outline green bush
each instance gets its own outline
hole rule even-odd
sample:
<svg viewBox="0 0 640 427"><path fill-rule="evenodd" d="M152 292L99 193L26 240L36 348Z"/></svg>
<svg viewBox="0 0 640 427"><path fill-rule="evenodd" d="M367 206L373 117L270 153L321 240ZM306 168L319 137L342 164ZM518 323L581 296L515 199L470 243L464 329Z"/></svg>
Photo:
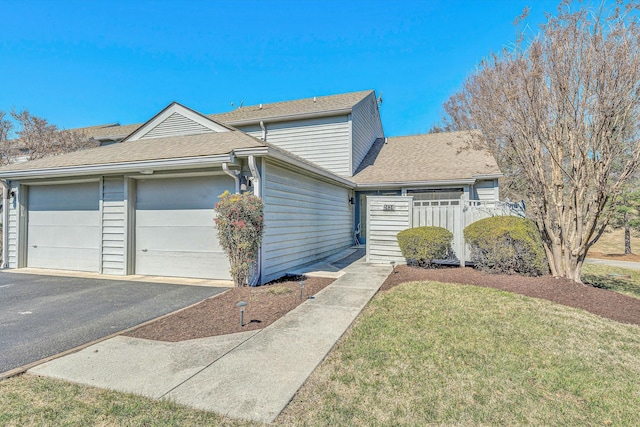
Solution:
<svg viewBox="0 0 640 427"><path fill-rule="evenodd" d="M220 244L227 254L230 264L230 272L236 286L244 286L250 279L250 275L256 263L264 229L263 218L263 203L261 199L250 193L238 194L231 194L226 190L219 198L219 202L214 207L216 214L215 222L218 232L218 236Z"/></svg>
<svg viewBox="0 0 640 427"><path fill-rule="evenodd" d="M471 248L471 259L479 269L490 272L536 276L549 273L549 269L540 234L534 222L530 220L512 216L495 216L472 223L464 229L464 238Z"/></svg>
<svg viewBox="0 0 640 427"><path fill-rule="evenodd" d="M404 230L397 234L397 240L403 256L406 258L409 264L416 264L427 267L431 266L434 259L447 259L452 252L451 244L454 235L448 230L441 227L434 227L426 226Z"/></svg>

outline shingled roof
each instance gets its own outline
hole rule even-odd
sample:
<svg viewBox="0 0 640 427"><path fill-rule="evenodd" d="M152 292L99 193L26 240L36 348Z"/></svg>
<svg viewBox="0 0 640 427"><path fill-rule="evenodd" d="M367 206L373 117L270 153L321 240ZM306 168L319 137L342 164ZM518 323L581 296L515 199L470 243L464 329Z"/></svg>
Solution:
<svg viewBox="0 0 640 427"><path fill-rule="evenodd" d="M115 164L124 164L133 162L210 156L226 154L236 149L262 147L267 146L257 139L239 131L230 131L217 133L208 133L193 135L142 139L121 144L117 144L78 151L58 156L54 156L22 163L13 164L0 168L0 172L39 170L85 166Z"/></svg>
<svg viewBox="0 0 640 427"><path fill-rule="evenodd" d="M337 112L350 109L368 96L373 93L373 90L366 91L354 92L342 94L310 98L242 107L227 113L209 115L207 116L213 120L220 122L233 124L239 122L247 122L268 119L281 118L319 113L328 113Z"/></svg>
<svg viewBox="0 0 640 427"><path fill-rule="evenodd" d="M450 132L378 139L361 164L351 180L358 184L374 184L439 181L473 179L480 176L501 175L500 170L494 158L488 151L479 149L473 147L473 135L469 132Z"/></svg>
<svg viewBox="0 0 640 427"><path fill-rule="evenodd" d="M226 113L210 114L205 116L217 122L228 124L247 123L270 119L288 118L316 114L329 114L351 109L366 97L373 93L373 89L363 91L295 100L271 103L242 107ZM125 137L138 129L142 124L121 125L117 124L101 125L75 129L72 130L83 132L89 138Z"/></svg>

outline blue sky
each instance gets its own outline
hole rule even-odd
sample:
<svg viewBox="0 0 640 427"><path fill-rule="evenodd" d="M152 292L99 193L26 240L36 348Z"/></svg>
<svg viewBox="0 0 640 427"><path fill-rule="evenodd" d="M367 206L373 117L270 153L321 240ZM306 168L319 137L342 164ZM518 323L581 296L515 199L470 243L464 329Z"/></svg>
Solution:
<svg viewBox="0 0 640 427"><path fill-rule="evenodd" d="M387 136L423 133L441 118L441 104L458 88L483 57L512 43L523 26L513 27L513 21L528 4L532 9L527 24L534 32L544 20L544 11L555 13L558 1L534 0L313 1L243 1L142 1L0 0L0 110L25 108L64 129L116 122L127 124L146 121L173 100L205 114L232 110L231 103L249 105L369 89L383 95L381 114Z"/></svg>

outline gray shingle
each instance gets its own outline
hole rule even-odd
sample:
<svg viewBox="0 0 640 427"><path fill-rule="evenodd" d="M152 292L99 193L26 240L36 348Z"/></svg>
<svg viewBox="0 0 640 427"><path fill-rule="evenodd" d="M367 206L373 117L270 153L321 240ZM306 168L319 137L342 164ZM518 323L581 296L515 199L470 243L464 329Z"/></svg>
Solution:
<svg viewBox="0 0 640 427"><path fill-rule="evenodd" d="M391 137L386 140L378 139L359 167L355 175L350 179L359 184L374 184L416 181L414 182L464 179L470 179L479 175L501 174L494 158L488 151L474 148L474 136L469 132L451 132L398 137Z"/></svg>
<svg viewBox="0 0 640 427"><path fill-rule="evenodd" d="M211 133L183 136L145 139L83 150L63 155L50 157L32 161L10 165L0 168L0 172L36 170L78 166L111 164L141 161L208 156L228 153L235 149L261 147L265 146L262 142L239 131Z"/></svg>

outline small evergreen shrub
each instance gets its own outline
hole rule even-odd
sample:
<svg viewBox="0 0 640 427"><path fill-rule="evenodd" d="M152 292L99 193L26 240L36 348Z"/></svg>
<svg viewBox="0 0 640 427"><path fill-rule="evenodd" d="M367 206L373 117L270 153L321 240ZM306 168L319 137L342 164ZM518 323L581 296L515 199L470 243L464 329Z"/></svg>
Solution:
<svg viewBox="0 0 640 427"><path fill-rule="evenodd" d="M427 267L430 267L435 259L447 259L451 253L451 243L453 239L453 234L447 229L440 227L425 226L404 230L397 234L397 240L403 256L406 258L409 264L416 264Z"/></svg>
<svg viewBox="0 0 640 427"><path fill-rule="evenodd" d="M220 244L227 254L230 264L230 272L236 286L243 286L248 283L253 268L256 263L264 229L263 218L263 201L259 198L250 193L238 194L231 194L226 191L219 196L219 201L214 208L216 214L215 223Z"/></svg>
<svg viewBox="0 0 640 427"><path fill-rule="evenodd" d="M547 274L549 269L542 241L538 230L534 222L530 220L512 216L496 216L474 222L464 229L465 241L471 246L471 259L479 269L490 272L536 276Z"/></svg>

